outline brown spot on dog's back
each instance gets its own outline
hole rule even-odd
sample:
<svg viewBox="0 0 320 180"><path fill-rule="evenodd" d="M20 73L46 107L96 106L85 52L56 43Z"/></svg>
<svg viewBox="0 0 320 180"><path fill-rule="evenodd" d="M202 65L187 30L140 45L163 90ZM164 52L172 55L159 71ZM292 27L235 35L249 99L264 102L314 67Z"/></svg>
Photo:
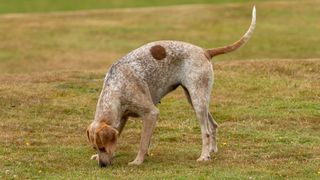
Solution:
<svg viewBox="0 0 320 180"><path fill-rule="evenodd" d="M166 52L165 48L160 45L154 45L156 46L152 46L150 50L150 52L154 59L159 60L161 60L165 58L166 56Z"/></svg>

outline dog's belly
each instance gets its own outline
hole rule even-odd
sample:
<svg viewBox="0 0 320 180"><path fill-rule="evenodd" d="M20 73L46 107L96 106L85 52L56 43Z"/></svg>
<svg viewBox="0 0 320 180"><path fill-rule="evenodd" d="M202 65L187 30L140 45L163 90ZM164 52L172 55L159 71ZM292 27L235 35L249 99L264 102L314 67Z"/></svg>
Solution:
<svg viewBox="0 0 320 180"><path fill-rule="evenodd" d="M172 83L174 84L169 84L168 86L168 84L165 86L158 87L154 90L150 92L152 99L154 104L156 104L160 103L160 100L166 95L177 88L180 84L181 83ZM149 89L151 89L150 87Z"/></svg>
<svg viewBox="0 0 320 180"><path fill-rule="evenodd" d="M145 81L147 85L154 104L155 104L159 103L162 98L167 94L175 89L180 85L183 68L182 63L183 65L183 60L174 60L177 62L168 62L162 66L155 66L155 68L149 69L145 72L143 74L143 81Z"/></svg>

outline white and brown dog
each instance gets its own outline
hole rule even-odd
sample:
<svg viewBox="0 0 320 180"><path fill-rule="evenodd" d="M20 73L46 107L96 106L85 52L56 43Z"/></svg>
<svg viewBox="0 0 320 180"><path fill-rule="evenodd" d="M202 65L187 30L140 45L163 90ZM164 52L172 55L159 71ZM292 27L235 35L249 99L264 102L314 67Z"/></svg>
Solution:
<svg viewBox="0 0 320 180"><path fill-rule="evenodd" d="M213 83L213 71L210 59L217 55L227 53L236 50L247 42L251 36L255 27L256 21L255 6L252 12L252 21L248 30L241 39L234 43L224 47L209 49L205 49L188 43L176 41L158 41L149 43L131 52L112 65L106 75L101 93L97 105L94 120L87 129L87 135L90 142L97 152L93 157L97 159L101 168L111 164L113 155L116 148L117 139L124 127L129 116L140 116L143 120L143 127L141 135L140 149L134 161L130 162L129 165L138 165L143 162L148 150L153 130L155 126L159 111L155 105L167 94L175 89L179 86L182 86L189 102L195 111L196 116L200 123L202 139L202 151L200 156L197 161L206 161L210 160L210 153L217 151L216 135L217 129L217 124L212 117L208 110L211 91Z"/></svg>

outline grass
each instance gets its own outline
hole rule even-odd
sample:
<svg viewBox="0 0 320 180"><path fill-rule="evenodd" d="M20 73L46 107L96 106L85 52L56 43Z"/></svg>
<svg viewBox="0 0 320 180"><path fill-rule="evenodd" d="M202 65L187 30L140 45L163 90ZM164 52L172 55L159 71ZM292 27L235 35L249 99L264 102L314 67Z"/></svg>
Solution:
<svg viewBox="0 0 320 180"><path fill-rule="evenodd" d="M219 152L214 154L211 162L204 164L194 162L200 154L201 147L200 130L194 114L184 97L183 91L179 89L166 97L159 106L161 112L153 138L150 155L142 166L136 167L127 166L128 162L134 159L138 148L141 124L141 119L131 118L121 137L114 165L106 169L100 169L95 162L88 159L94 152L89 146L86 139L85 130L92 120L106 70L115 60L143 43L159 39L177 39L209 47L223 45L238 39L249 25L251 3L236 3L213 5L187 5L170 7L105 10L101 11L82 11L75 13L10 14L0 15L0 179L84 179L102 178L123 179L273 179L320 179L320 173L320 61L319 57L320 51L317 47L319 40L319 25L314 22L319 12L319 1L309 1L288 3L284 2L257 2L258 24L254 36L244 48L232 54L219 57L213 61L215 72L215 83L211 99L210 110L219 124L218 141ZM170 14L171 18L162 15Z"/></svg>
<svg viewBox="0 0 320 180"><path fill-rule="evenodd" d="M27 14L13 15L4 15L0 17L0 62L0 72L11 73L38 72L56 70L79 70L83 69L92 70L104 68L106 70L108 65L133 49L148 42L161 39L172 39L185 41L208 48L226 45L239 39L250 25L252 4L237 3L239 4L201 5L188 5L171 7L110 10L100 11L84 11L77 13L48 13L32 15ZM257 3L257 27L254 36L247 46L239 51L228 55L217 57L214 61L225 60L280 58L292 59L315 58L320 57L320 50L317 45L320 40L319 32L320 26L316 23L319 10L317 1L304 1L305 3L292 2L288 3ZM163 14L171 14L169 18Z"/></svg>
<svg viewBox="0 0 320 180"><path fill-rule="evenodd" d="M182 4L212 4L219 3L242 2L247 2L247 0L163 0L159 1L137 0L77 0L67 0L69 1L61 0L33 0L29 1L13 0L7 1L9 0L0 0L0 13L27 13L44 12L67 11L83 10L96 9L123 8L141 7L160 6L164 6ZM256 0L259 1L267 1L265 0Z"/></svg>
<svg viewBox="0 0 320 180"><path fill-rule="evenodd" d="M99 71L87 72L51 72L28 75L6 75L1 78L1 154L1 178L9 178L15 175L20 178L42 178L46 177L57 178L111 177L118 178L220 178L278 178L282 177L309 178L318 178L320 149L318 145L320 141L319 110L319 80L320 60L295 60L244 61L221 62L215 63L216 81L210 108L220 125L219 134L219 152L213 156L212 162L205 164L199 164L194 162L200 152L200 129L192 111L183 96L183 92L179 89L164 99L159 107L161 112L151 147L151 155L141 167L128 167L126 163L133 159L138 148L139 136L141 124L139 119L131 119L120 140L118 152L114 166L108 169L100 169L95 162L89 160L90 155L94 153L87 143L85 135L85 128L91 121L104 74Z"/></svg>

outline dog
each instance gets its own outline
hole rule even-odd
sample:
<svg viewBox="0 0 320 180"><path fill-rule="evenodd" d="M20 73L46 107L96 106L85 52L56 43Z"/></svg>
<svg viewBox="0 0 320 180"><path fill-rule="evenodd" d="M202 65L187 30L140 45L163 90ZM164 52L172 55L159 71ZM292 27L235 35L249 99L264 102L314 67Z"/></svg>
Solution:
<svg viewBox="0 0 320 180"><path fill-rule="evenodd" d="M200 157L196 160L200 162L209 161L211 152L217 152L216 134L218 125L209 112L209 103L211 91L213 83L213 68L210 60L215 56L231 52L241 47L249 40L253 33L256 23L256 10L253 6L251 24L248 30L239 40L232 44L224 47L205 49L188 43L177 41L157 41L146 44L134 50L112 65L109 69L105 77L103 87L96 108L94 120L88 127L86 131L89 142L97 152L91 159L97 159L100 167L105 167L111 164L116 147L117 140L121 133L126 123L128 117L142 117L143 125L139 150L136 158L128 165L139 165L143 162L148 151L152 134L158 117L159 111L156 106L165 95L174 90L179 86L183 88L188 101L194 109L196 116L200 123L202 140L202 151Z"/></svg>

